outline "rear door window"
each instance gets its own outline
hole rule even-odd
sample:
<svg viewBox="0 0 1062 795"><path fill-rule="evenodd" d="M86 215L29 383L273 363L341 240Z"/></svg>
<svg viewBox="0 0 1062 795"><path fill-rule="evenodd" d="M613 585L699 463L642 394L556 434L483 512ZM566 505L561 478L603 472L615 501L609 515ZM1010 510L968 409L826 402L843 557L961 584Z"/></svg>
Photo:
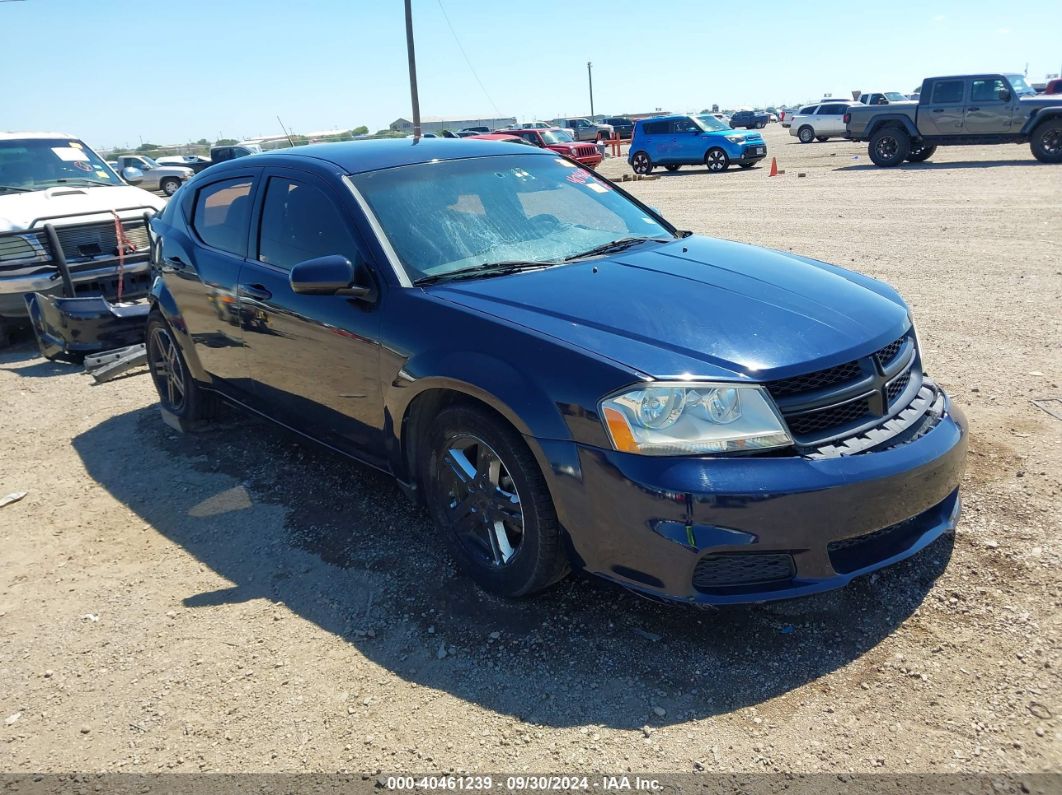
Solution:
<svg viewBox="0 0 1062 795"><path fill-rule="evenodd" d="M192 227L201 240L209 246L241 257L245 256L251 210L251 192L253 181L251 177L241 177L208 184L198 191L192 217Z"/></svg>
<svg viewBox="0 0 1062 795"><path fill-rule="evenodd" d="M646 135L658 135L667 134L669 130L669 126L668 122L653 122L647 123L642 127Z"/></svg>
<svg viewBox="0 0 1062 795"><path fill-rule="evenodd" d="M961 103L963 98L963 80L943 80L935 83L933 89L931 99L931 104L950 104Z"/></svg>

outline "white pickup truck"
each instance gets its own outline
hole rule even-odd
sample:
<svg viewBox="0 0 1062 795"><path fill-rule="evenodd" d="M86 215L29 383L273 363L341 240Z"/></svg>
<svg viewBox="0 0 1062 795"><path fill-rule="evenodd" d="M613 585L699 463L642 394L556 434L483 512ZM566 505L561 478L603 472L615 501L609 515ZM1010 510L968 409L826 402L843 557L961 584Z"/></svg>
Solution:
<svg viewBox="0 0 1062 795"><path fill-rule="evenodd" d="M29 319L26 296L36 293L54 296L118 298L129 300L146 295L150 287L148 216L162 209L165 199L129 184L141 181L141 171L127 167L120 175L81 139L59 132L0 133L0 348L6 347L11 326L26 324Z"/></svg>
<svg viewBox="0 0 1062 795"><path fill-rule="evenodd" d="M138 169L143 172L143 180L139 183L142 188L149 190L160 190L167 196L172 196L182 184L193 176L195 172L192 168L178 165L164 165L147 156L141 155L120 155L114 164L119 173L122 169L131 167Z"/></svg>

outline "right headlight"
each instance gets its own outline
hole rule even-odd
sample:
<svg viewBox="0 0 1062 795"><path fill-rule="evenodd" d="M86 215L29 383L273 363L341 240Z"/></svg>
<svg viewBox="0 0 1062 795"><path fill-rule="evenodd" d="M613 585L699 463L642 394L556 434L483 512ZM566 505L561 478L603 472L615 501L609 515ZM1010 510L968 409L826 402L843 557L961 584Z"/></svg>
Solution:
<svg viewBox="0 0 1062 795"><path fill-rule="evenodd" d="M792 445L792 440L773 403L760 386L723 383L648 383L603 400L600 405L600 414L615 449L623 452L662 456L709 454L759 450Z"/></svg>

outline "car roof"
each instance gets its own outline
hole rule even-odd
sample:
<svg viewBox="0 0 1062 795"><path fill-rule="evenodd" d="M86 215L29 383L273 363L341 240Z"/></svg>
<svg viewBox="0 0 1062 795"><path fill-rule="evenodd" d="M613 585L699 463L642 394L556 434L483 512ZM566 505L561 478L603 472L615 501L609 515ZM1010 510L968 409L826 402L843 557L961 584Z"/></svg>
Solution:
<svg viewBox="0 0 1062 795"><path fill-rule="evenodd" d="M637 123L667 121L690 118L690 114L669 114L671 115L656 116L638 120Z"/></svg>
<svg viewBox="0 0 1062 795"><path fill-rule="evenodd" d="M61 138L78 140L77 137L63 132L51 132L29 131L25 132L3 131L0 134L0 140L40 139L56 139Z"/></svg>
<svg viewBox="0 0 1062 795"><path fill-rule="evenodd" d="M549 155L554 153L523 145L494 140L473 139L423 138L419 140L402 138L314 144L253 155L254 164L274 165L301 160L314 160L330 163L345 173L353 174L427 162L513 154L532 155ZM244 157L221 164L230 168L247 167Z"/></svg>

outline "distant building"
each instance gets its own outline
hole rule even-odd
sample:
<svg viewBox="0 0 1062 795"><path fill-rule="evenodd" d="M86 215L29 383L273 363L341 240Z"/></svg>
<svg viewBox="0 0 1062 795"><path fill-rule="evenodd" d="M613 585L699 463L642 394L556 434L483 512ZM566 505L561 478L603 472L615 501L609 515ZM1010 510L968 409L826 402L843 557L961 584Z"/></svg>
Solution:
<svg viewBox="0 0 1062 795"><path fill-rule="evenodd" d="M516 117L497 117L465 118L453 116L426 116L421 119L421 131L437 133L445 129L455 132L463 128L485 126L492 130L516 123ZM400 118L389 124L389 130L408 134L413 132L413 122L405 118Z"/></svg>

